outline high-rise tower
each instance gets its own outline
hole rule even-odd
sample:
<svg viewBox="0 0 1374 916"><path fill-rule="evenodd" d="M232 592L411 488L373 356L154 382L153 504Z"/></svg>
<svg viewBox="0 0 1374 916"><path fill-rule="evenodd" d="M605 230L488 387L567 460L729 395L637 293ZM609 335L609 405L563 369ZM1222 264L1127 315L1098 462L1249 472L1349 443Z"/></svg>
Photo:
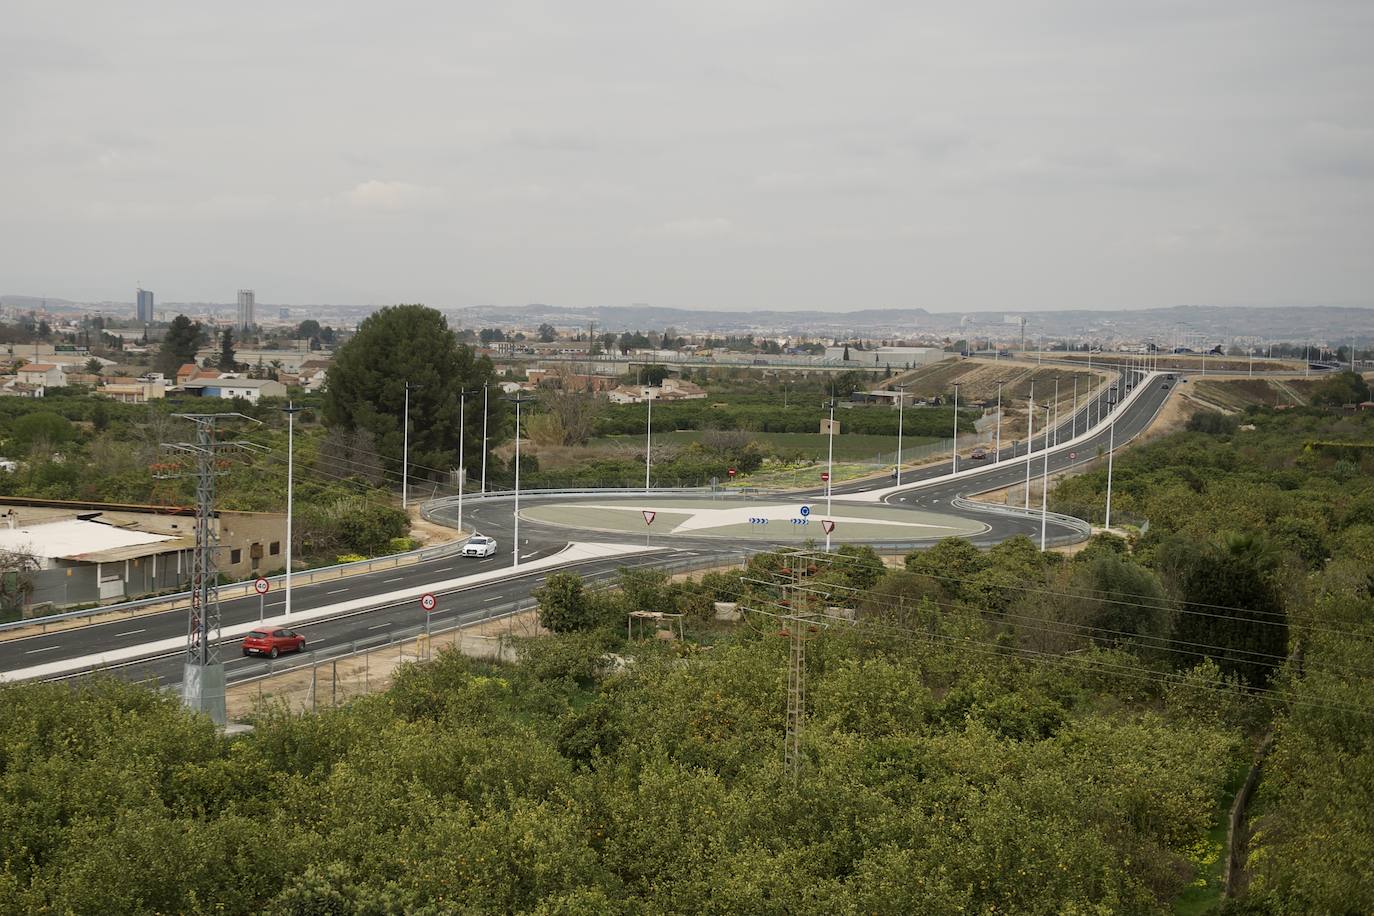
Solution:
<svg viewBox="0 0 1374 916"><path fill-rule="evenodd" d="M143 323L150 323L154 321L154 292L138 288L136 295L136 313L137 321Z"/></svg>
<svg viewBox="0 0 1374 916"><path fill-rule="evenodd" d="M250 289L239 289L237 296L237 328L241 331L251 330L255 325L255 292Z"/></svg>

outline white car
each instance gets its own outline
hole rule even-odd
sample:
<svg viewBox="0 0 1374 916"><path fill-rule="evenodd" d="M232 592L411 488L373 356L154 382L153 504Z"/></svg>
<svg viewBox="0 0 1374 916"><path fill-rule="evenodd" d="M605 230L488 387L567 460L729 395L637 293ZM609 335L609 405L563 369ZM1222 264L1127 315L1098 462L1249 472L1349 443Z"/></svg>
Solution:
<svg viewBox="0 0 1374 916"><path fill-rule="evenodd" d="M497 543L495 539L490 537L474 534L463 546L461 553L463 557L488 557L494 555L497 549Z"/></svg>

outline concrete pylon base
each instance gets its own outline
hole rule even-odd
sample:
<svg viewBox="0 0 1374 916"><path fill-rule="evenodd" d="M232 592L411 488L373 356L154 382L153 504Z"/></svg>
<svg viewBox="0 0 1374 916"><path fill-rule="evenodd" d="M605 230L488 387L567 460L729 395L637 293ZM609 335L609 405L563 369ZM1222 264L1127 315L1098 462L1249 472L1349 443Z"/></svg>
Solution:
<svg viewBox="0 0 1374 916"><path fill-rule="evenodd" d="M183 704L191 710L208 714L216 725L224 726L227 720L226 703L226 684L225 671L222 663L203 665L188 662L184 667L183 682Z"/></svg>

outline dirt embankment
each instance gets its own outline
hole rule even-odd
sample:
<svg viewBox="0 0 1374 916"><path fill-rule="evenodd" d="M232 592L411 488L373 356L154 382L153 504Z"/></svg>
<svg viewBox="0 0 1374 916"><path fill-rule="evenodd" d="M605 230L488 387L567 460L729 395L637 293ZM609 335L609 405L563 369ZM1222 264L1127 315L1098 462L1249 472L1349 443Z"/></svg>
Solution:
<svg viewBox="0 0 1374 916"><path fill-rule="evenodd" d="M1027 432L1027 403L1033 389L1036 403L1042 407L1036 418L1037 429L1044 424L1043 406L1054 402L1057 390L1058 417L1070 416L1076 397L1080 405L1088 400L1089 393L1108 382L1112 375L1094 366L1090 373L1086 367L1077 371L1060 366L1037 365L1034 361L1017 360L952 359L903 373L881 383L884 388L902 384L914 399L946 398L952 394L955 383L959 384L959 401L962 406L986 405L991 408L997 401L999 381L1001 385L1003 413L1002 435L1004 443L1023 438Z"/></svg>

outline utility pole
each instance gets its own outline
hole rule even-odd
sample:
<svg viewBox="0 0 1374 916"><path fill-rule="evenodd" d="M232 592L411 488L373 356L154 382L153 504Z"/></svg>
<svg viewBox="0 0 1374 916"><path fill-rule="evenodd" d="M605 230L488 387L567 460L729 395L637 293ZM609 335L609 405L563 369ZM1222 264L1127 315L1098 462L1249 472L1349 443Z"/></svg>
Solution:
<svg viewBox="0 0 1374 916"><path fill-rule="evenodd" d="M218 547L214 502L215 478L224 472L219 469L224 455L233 452L266 451L247 442L217 442L216 431L218 423L229 419L260 422L241 413L222 414L180 414L175 416L195 422L196 436L193 442L165 444L166 448L190 456L195 462L196 500L195 545L192 555L191 583L186 646L183 668L182 696L184 705L192 710L207 713L218 726L227 721L225 699L225 675L218 648L221 630L215 553Z"/></svg>
<svg viewBox="0 0 1374 916"><path fill-rule="evenodd" d="M784 619L789 623L788 634L790 638L784 759L785 769L795 787L799 781L801 764L801 738L805 717L805 682L806 666L805 649L809 624L806 613L799 607L806 600L806 591L802 584L805 559L799 551L795 556L796 566L793 575L792 605L793 613Z"/></svg>

